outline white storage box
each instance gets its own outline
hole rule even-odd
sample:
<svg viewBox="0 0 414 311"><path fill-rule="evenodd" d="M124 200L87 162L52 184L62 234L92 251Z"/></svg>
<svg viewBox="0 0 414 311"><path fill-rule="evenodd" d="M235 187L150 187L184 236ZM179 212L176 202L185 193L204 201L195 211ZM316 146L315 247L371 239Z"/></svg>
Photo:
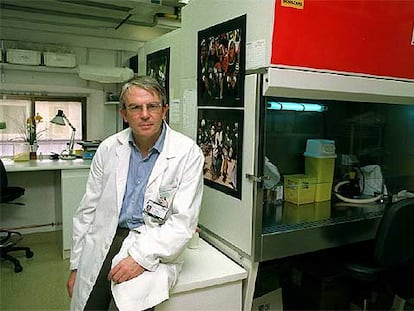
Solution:
<svg viewBox="0 0 414 311"><path fill-rule="evenodd" d="M28 50L12 49L8 49L7 52L7 61L8 63L25 65L40 65L41 61L41 53L40 51Z"/></svg>
<svg viewBox="0 0 414 311"><path fill-rule="evenodd" d="M44 57L44 64L47 66L53 67L74 68L76 65L76 58L74 54L52 53L54 52L45 52L43 53Z"/></svg>

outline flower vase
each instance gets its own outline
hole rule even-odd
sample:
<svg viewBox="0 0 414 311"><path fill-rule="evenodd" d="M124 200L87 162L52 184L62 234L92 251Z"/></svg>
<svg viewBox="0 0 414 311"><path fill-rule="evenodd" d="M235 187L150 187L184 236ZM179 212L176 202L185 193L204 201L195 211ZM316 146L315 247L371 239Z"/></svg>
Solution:
<svg viewBox="0 0 414 311"><path fill-rule="evenodd" d="M36 160L37 158L37 144L32 144L34 145L29 145L29 156L30 160Z"/></svg>

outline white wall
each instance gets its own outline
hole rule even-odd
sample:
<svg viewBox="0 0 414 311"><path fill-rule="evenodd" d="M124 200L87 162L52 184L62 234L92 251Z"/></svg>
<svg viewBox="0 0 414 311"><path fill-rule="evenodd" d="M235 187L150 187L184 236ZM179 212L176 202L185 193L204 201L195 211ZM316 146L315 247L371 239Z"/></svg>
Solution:
<svg viewBox="0 0 414 311"><path fill-rule="evenodd" d="M172 128L185 133L184 130L182 118L183 104L180 97L181 91L180 79L179 78L181 74L182 51L181 47L182 43L181 30L179 29L173 31L154 40L148 42L138 51L138 61L139 59L138 70L139 74L144 75L146 74L146 59L147 55L170 47L170 66L169 71L170 75L169 84L169 97L168 101L170 105L169 112L169 124Z"/></svg>

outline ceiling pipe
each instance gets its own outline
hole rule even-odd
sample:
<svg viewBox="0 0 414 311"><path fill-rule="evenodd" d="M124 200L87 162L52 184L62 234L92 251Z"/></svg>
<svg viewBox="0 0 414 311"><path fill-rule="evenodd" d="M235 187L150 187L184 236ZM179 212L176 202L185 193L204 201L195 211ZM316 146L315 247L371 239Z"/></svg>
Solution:
<svg viewBox="0 0 414 311"><path fill-rule="evenodd" d="M158 26L162 27L162 24L159 23L160 19L160 18L164 18L168 20L173 22L176 21L177 23L176 25L169 23L166 26L169 28L173 28L177 29L181 27L181 15L178 13L180 12L179 8L175 7L175 14L162 13L158 13L154 14L153 18L153 22L146 25L149 27L154 27ZM115 30L117 30L133 16L133 11L135 10L132 10L115 28Z"/></svg>
<svg viewBox="0 0 414 311"><path fill-rule="evenodd" d="M129 20L132 15L133 14L128 14L115 28L115 30L118 30L123 24Z"/></svg>

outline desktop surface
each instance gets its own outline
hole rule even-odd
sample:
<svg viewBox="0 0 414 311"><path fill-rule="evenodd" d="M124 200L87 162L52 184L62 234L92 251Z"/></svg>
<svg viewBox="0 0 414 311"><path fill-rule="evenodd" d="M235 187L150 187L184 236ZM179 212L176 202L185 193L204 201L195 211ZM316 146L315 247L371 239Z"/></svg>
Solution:
<svg viewBox="0 0 414 311"><path fill-rule="evenodd" d="M74 169L89 168L91 164L91 160L78 159L70 160L64 160L60 159L56 160L44 159L40 160L18 161L14 161L10 159L2 159L5 166L7 172L22 172L31 171L54 170L61 170Z"/></svg>

